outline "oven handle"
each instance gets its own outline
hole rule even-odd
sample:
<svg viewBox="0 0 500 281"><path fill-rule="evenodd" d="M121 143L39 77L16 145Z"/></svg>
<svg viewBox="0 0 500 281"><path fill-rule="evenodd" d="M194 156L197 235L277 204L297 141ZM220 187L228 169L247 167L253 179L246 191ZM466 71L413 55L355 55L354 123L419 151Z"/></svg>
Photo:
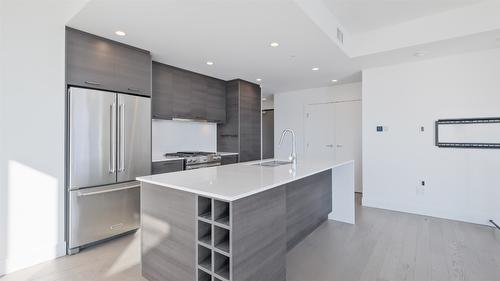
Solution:
<svg viewBox="0 0 500 281"><path fill-rule="evenodd" d="M200 164L190 165L186 165L186 170L190 170L194 169L210 167L220 166L222 164L219 162L215 163L209 163L211 164L206 163Z"/></svg>

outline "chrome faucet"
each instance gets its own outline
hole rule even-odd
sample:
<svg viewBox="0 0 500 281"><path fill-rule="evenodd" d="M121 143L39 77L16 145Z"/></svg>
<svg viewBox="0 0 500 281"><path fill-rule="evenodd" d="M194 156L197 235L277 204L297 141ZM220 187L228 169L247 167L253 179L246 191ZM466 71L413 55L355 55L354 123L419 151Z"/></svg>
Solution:
<svg viewBox="0 0 500 281"><path fill-rule="evenodd" d="M290 133L292 136L292 149L291 153L289 157L289 161L291 161L294 166L296 163L296 140L295 134L293 130L288 128L284 130L282 132L278 146L278 148L280 148L283 141L284 137L287 133Z"/></svg>

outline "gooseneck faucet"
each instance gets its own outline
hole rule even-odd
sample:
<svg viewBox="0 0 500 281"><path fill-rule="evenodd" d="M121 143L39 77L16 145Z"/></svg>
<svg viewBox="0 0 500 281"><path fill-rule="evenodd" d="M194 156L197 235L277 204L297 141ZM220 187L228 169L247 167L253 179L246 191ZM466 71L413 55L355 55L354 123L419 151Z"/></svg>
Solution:
<svg viewBox="0 0 500 281"><path fill-rule="evenodd" d="M282 144L284 137L287 133L290 133L292 137L292 149L291 153L289 157L289 161L291 161L294 166L296 163L297 158L296 155L296 139L294 131L291 129L288 128L284 130L282 132L278 146L278 148L280 148Z"/></svg>

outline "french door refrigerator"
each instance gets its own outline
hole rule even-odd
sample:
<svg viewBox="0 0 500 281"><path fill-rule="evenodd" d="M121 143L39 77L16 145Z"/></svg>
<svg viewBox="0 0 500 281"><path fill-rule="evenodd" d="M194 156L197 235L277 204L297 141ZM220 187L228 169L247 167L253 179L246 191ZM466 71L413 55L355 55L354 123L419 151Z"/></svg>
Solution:
<svg viewBox="0 0 500 281"><path fill-rule="evenodd" d="M68 92L69 116L68 187L68 254L74 254L84 247L105 239L137 229L140 224L140 186L134 178L150 174L151 168L151 111L150 98L103 91L71 87Z"/></svg>

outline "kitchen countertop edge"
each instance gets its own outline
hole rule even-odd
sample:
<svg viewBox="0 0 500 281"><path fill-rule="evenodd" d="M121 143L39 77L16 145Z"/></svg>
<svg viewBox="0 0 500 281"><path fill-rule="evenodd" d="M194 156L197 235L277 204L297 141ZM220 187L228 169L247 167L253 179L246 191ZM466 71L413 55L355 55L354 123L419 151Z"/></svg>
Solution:
<svg viewBox="0 0 500 281"><path fill-rule="evenodd" d="M348 161L331 163L331 165L326 165L319 169L305 173L301 175L296 177L283 180L277 181L272 184L260 187L247 192L242 193L235 196L225 196L217 193L213 193L193 188L186 187L148 179L146 178L150 176L140 177L136 178L138 181L174 189L200 195L222 200L227 201L234 201L271 189L304 178L323 172L327 170L332 169L349 164L353 163L355 160L350 160ZM250 162L246 162L237 164L235 165L251 165L255 163L263 162L265 161L254 161Z"/></svg>

